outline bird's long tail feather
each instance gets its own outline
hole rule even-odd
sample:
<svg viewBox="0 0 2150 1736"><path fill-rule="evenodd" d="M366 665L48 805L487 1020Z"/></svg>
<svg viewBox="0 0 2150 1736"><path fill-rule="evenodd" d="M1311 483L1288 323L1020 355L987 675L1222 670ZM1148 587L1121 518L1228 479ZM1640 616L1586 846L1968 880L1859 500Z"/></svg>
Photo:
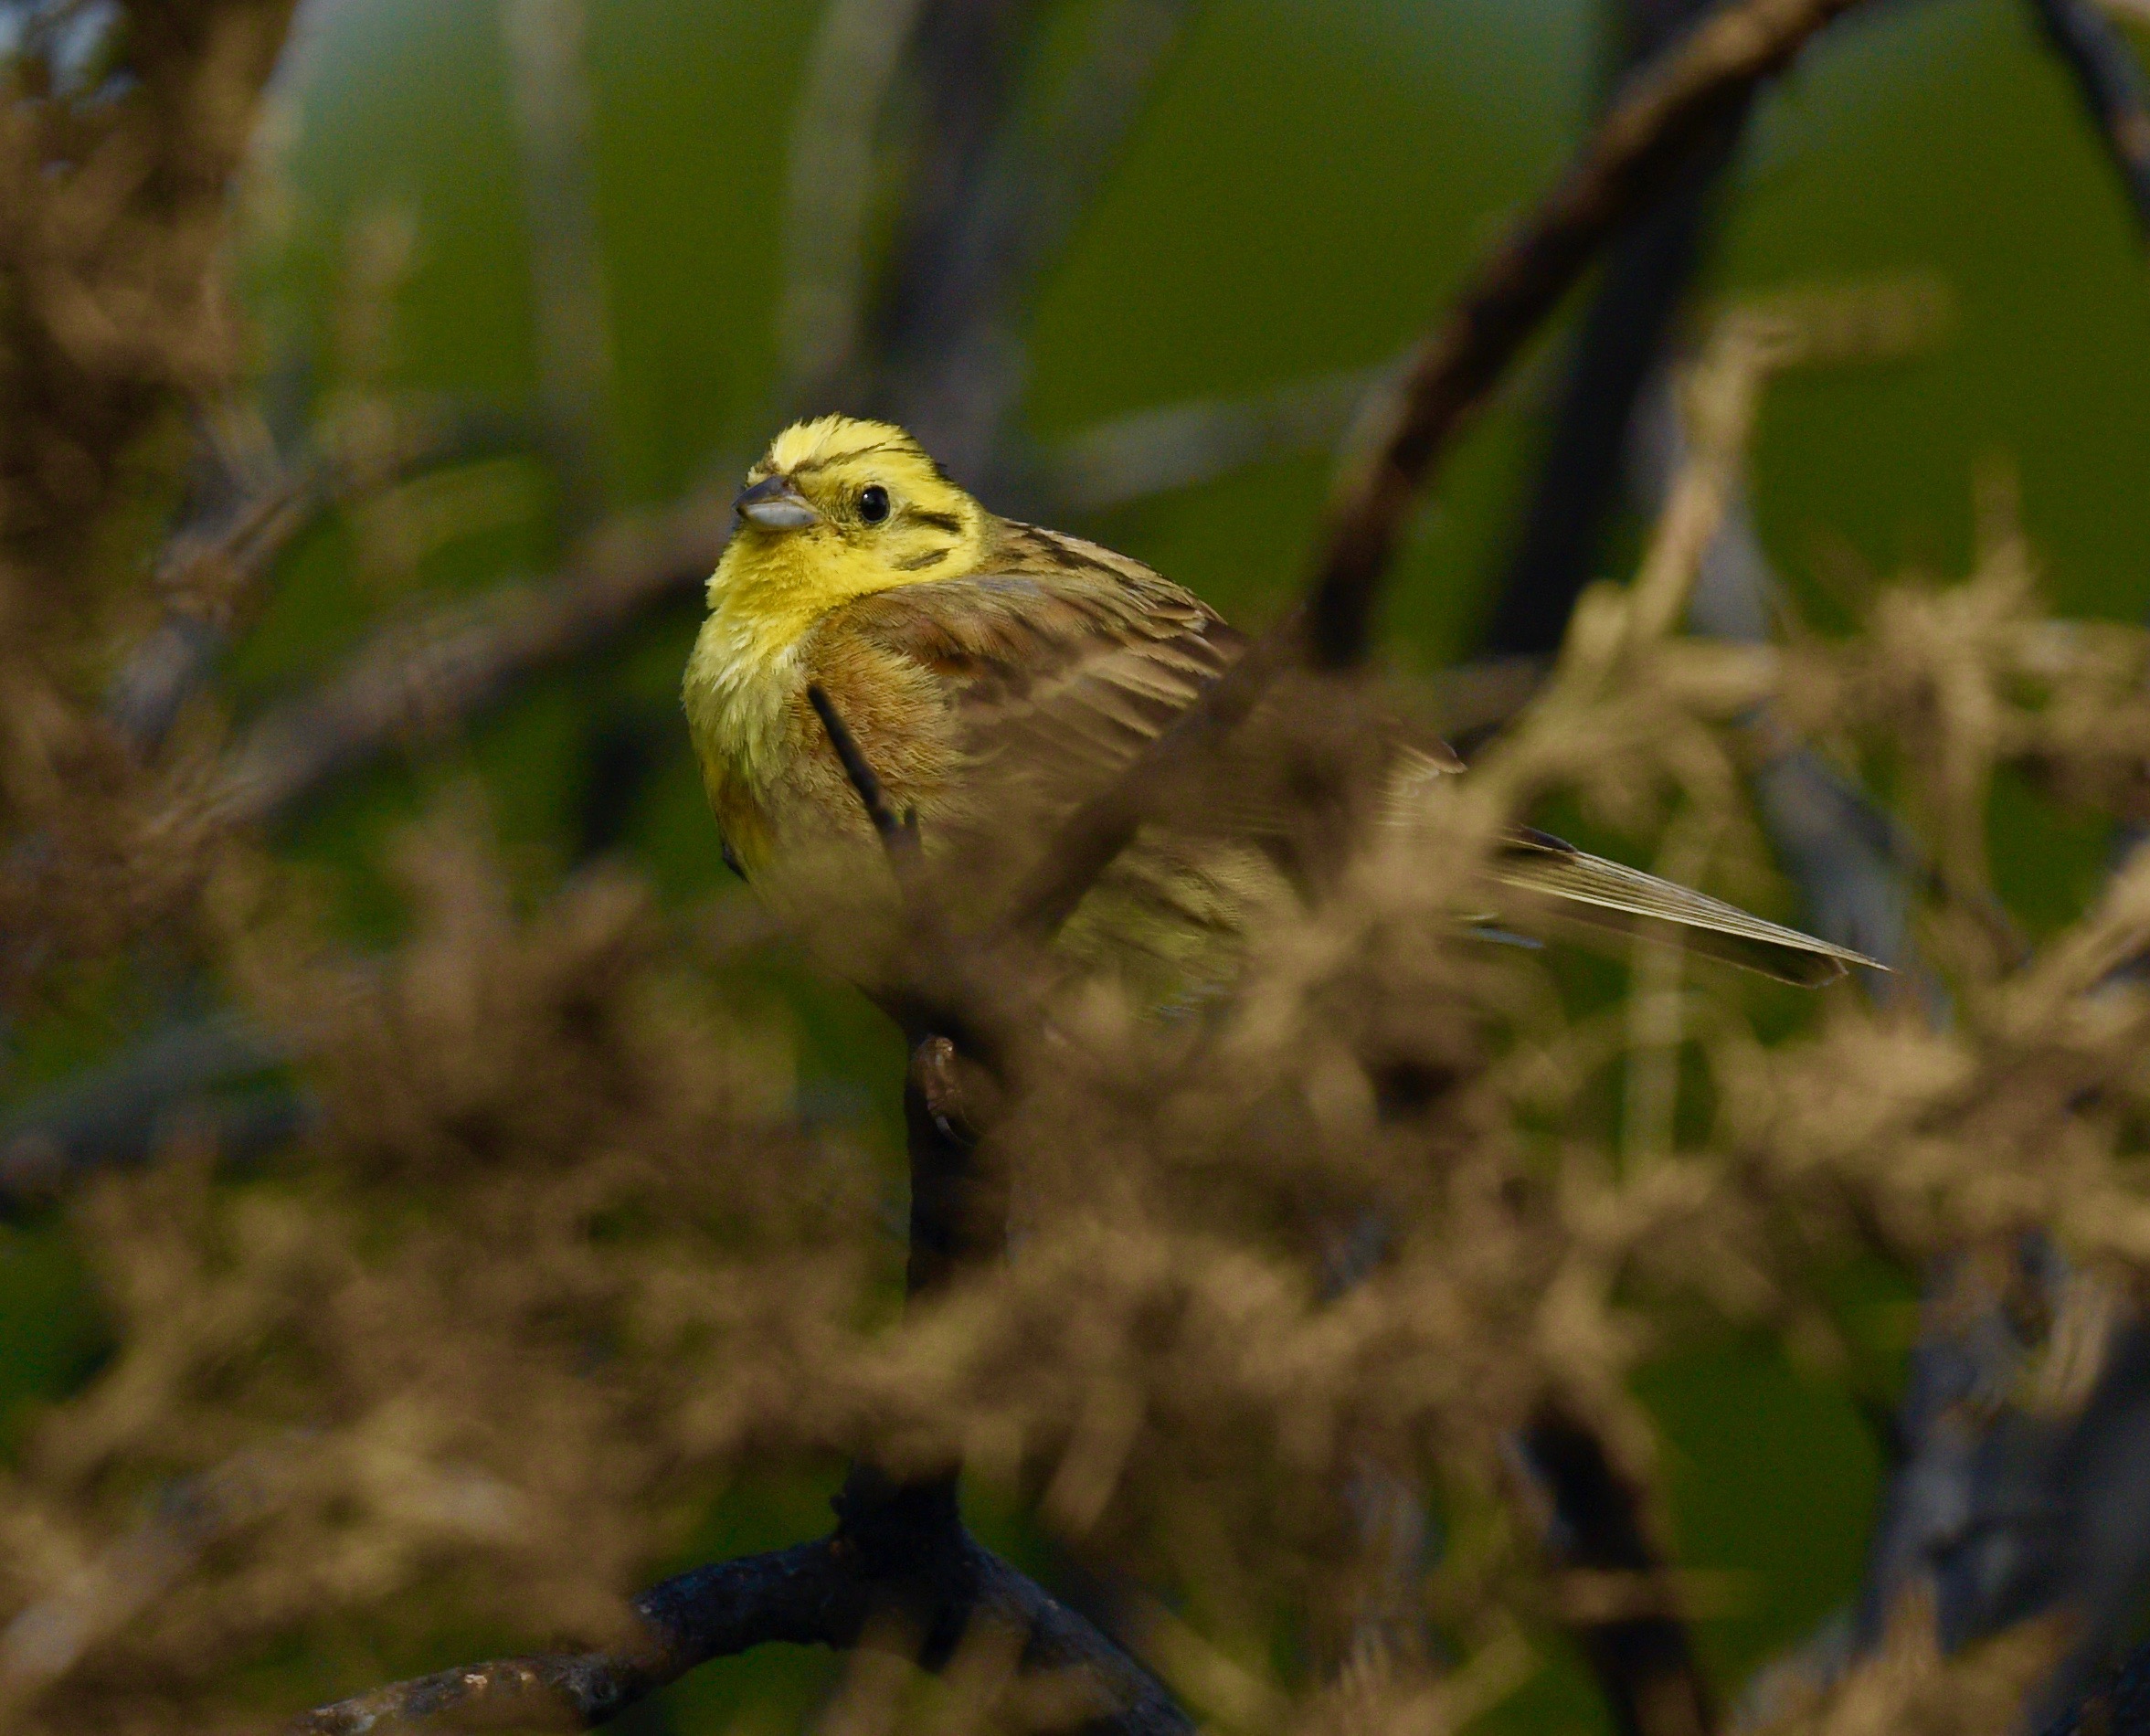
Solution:
<svg viewBox="0 0 2150 1736"><path fill-rule="evenodd" d="M1551 913L1595 926L1631 930L1641 921L1661 921L1681 927L1685 943L1699 951L1797 985L1817 986L1841 977L1849 966L1886 969L1861 954L1749 914L1738 907L1647 873L1586 853L1548 834L1525 830L1511 836L1494 860L1494 877L1499 884L1545 899Z"/></svg>

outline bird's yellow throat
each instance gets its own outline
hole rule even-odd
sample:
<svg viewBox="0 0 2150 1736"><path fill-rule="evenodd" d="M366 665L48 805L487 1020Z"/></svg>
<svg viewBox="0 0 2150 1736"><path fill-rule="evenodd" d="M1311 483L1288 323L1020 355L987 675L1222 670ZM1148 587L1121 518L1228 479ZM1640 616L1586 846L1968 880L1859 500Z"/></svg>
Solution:
<svg viewBox="0 0 2150 1736"><path fill-rule="evenodd" d="M748 634L753 654L778 656L828 611L853 598L905 584L963 576L976 568L990 519L980 503L951 482L907 433L894 425L832 417L796 425L780 434L748 475L740 524L709 584L709 606ZM765 489L769 496L758 503L750 498Z"/></svg>
<svg viewBox="0 0 2150 1736"><path fill-rule="evenodd" d="M797 653L803 640L830 612L856 598L896 587L964 576L978 569L992 521L978 502L948 480L906 431L889 424L831 417L796 425L781 432L749 472L740 498L740 522L707 586L709 609L687 671L683 697L714 801L744 854L756 851L760 797L780 768L786 716L803 683Z"/></svg>

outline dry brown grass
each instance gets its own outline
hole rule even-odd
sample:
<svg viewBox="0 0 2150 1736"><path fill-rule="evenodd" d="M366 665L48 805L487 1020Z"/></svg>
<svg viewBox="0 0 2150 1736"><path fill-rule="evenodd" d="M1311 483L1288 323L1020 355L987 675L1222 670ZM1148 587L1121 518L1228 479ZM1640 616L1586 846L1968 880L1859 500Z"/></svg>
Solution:
<svg viewBox="0 0 2150 1736"><path fill-rule="evenodd" d="M1701 452L1638 582L1586 597L1552 682L1469 778L1438 791L1417 826L1325 843L1321 895L1259 937L1234 994L1192 1016L1160 1020L1093 984L1064 988L1012 1060L1017 1091L990 1137L1016 1201L1011 1257L906 1315L880 1168L846 1138L798 1124L786 1037L733 1000L649 894L620 870L517 891L469 793L408 833L397 855L411 932L387 956L353 956L273 856L217 823L207 721L143 757L99 707L115 647L154 616L147 559L178 497L183 422L229 387L237 361L216 265L225 187L286 11L265 0L131 8L125 96L99 110L21 86L0 107L0 918L10 995L30 1009L80 974L121 969L145 931L198 960L289 1046L319 1119L258 1174L224 1178L202 1139L82 1190L67 1209L105 1306L111 1356L79 1391L37 1415L0 1481L0 1724L27 1732L211 1731L262 1724L264 1681L302 1652L324 1691L492 1634L595 1645L622 1632L623 1599L736 1480L868 1454L899 1472L961 1463L1126 1596L1128 1632L1191 1708L1234 1731L1459 1731L1509 1693L1576 1609L1664 1599L1666 1587L1562 1576L1542 1558L1511 1444L1549 1410L1589 1423L1647 1483L1655 1435L1630 1382L1640 1362L1726 1320L1778 1330L1824 1358L1838 1335L1825 1277L1853 1252L1902 1265L2049 1234L2099 1304L2046 1323L2023 1403L2065 1406L2150 1278L2150 992L2123 969L2150 947L2150 857L2139 852L2074 926L2032 952L1996 916L1986 840L1993 780L2020 770L2068 802L2136 817L2150 749L2150 635L2046 616L2028 550L2002 521L1961 580L1882 587L1858 634L1772 650L1694 640L1674 627L1767 370L1797 357L1795 318L1732 328L1695 386ZM1543 961L1475 936L1487 852L1504 825L1557 796L1742 896L1771 887L1743 788L1762 708L1849 767L1884 766L1933 864L1922 929L1955 1011L1945 1028L1847 986L1816 1000L1792 1036L1742 978L1649 953L1650 1011L1575 1010ZM2044 1628L1944 1661L1912 1608L1877 1657L1783 1711L1785 1731L1999 1730L2058 1644ZM980 1635L935 1686L863 1653L822 1720L832 1731L1048 1721L1054 1708ZM1688 1057L1657 1120L1624 1130L1605 1106L1666 1054ZM1412 1525L1432 1507L1446 1541L1421 1561Z"/></svg>

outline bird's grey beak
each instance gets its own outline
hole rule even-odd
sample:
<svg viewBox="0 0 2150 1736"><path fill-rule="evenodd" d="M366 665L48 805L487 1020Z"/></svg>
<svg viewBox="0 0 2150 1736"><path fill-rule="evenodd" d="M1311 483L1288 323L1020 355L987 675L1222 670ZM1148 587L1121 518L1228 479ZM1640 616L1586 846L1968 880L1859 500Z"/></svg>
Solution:
<svg viewBox="0 0 2150 1736"><path fill-rule="evenodd" d="M785 476L774 475L744 490L736 499L735 509L739 515L768 529L800 529L817 521L819 513Z"/></svg>

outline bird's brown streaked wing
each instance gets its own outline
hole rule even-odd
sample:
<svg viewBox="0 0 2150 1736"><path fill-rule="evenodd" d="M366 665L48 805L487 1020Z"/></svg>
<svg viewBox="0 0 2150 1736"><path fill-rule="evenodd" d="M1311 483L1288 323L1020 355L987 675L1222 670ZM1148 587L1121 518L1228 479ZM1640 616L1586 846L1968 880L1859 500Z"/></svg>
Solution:
<svg viewBox="0 0 2150 1736"><path fill-rule="evenodd" d="M1694 949L1803 987L1820 985L1842 976L1848 966L1886 969L1863 955L1754 916L1733 905L1637 870L1589 854L1547 834L1525 831L1508 840L1494 859L1493 874L1499 884L1551 899L1562 915L1596 926L1630 928L1637 919L1664 921L1687 931L1683 937Z"/></svg>
<svg viewBox="0 0 2150 1736"><path fill-rule="evenodd" d="M831 619L836 633L930 672L944 700L948 725L980 812L1044 818L1041 809L1070 808L1120 770L1237 657L1245 641L1196 598L1133 561L1071 538L1012 524L999 537L990 566L971 575L906 585L857 600Z"/></svg>

